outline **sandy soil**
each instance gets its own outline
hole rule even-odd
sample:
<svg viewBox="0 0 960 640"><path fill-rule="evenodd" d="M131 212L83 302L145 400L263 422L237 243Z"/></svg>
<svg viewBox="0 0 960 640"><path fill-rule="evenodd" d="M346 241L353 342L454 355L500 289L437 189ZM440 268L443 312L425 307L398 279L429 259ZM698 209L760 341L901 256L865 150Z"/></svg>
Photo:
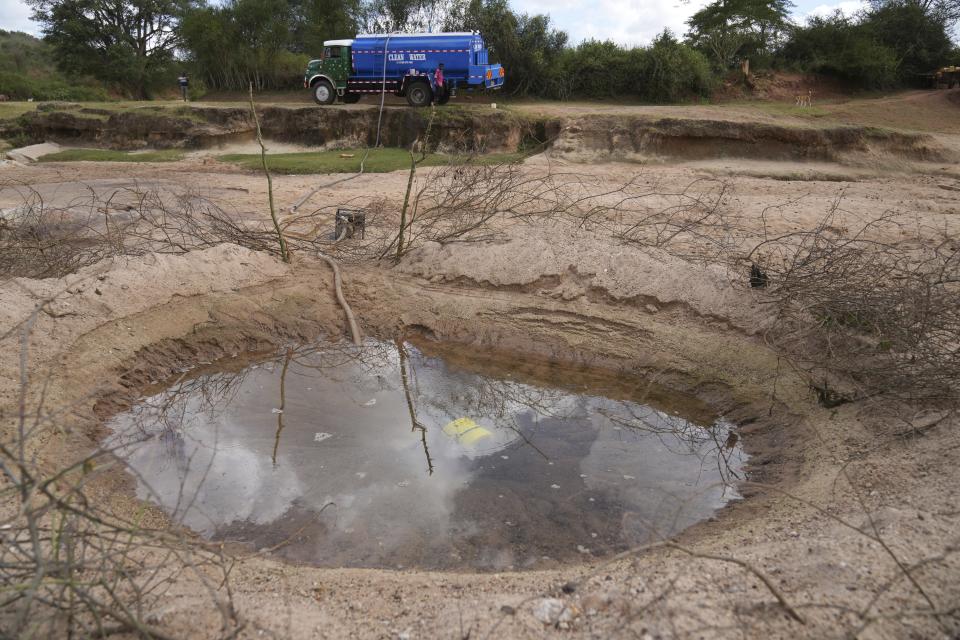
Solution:
<svg viewBox="0 0 960 640"><path fill-rule="evenodd" d="M857 403L825 410L757 335L767 321L767 307L741 274L627 247L591 231L515 225L504 242L460 247L425 246L397 265L356 264L346 267L344 290L366 333L389 336L403 330L611 368L632 374L652 373L741 419L745 447L751 455L749 497L680 535L677 548L649 550L611 561L595 560L553 571L482 574L304 568L241 553L233 578L235 599L248 625L239 638L605 637L950 638L960 633L960 536L960 424L901 406ZM73 408L65 431L38 444L37 453L50 465L73 459L95 446L103 418L135 397L140 386L182 367L234 352L346 332L327 266L302 255L290 266L238 247L222 246L177 257L150 256L104 262L61 280L16 280L0 283L0 336L29 318L38 301L55 298L33 322L28 362L33 380L48 379L47 404ZM730 162L644 166L621 163L575 165L541 157L530 161L530 172L546 163L590 178L644 180L664 194L704 179L725 181L730 207L755 228L764 221L771 232L811 227L840 196L849 215L866 217L891 208L956 237L960 232L960 191L951 172L910 172ZM48 201L67 203L91 185L104 192L135 182L198 191L248 216L262 216L266 197L262 180L199 156L173 165L138 166L85 163L3 168L3 177L41 192ZM153 619L181 638L216 637L219 622L198 582L179 581ZM403 195L405 174L364 176L320 191L311 202L317 206ZM16 365L20 344L16 331L0 341L0 414L7 429L20 377ZM107 475L96 486L97 498L126 514L137 507L122 474ZM278 176L275 181L281 208L328 176ZM570 621L546 626L532 614L544 597L557 597L571 609ZM730 558L761 571L803 621L792 618L757 577ZM18 193L0 191L0 208L17 205ZM897 564L909 567L916 585L905 579Z"/></svg>

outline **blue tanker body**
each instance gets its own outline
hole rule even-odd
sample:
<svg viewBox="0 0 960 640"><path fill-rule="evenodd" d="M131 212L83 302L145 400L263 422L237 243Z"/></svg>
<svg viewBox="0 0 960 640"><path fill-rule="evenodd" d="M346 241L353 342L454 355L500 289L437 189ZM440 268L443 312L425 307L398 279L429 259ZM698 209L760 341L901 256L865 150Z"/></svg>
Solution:
<svg viewBox="0 0 960 640"><path fill-rule="evenodd" d="M442 104L461 89L498 89L503 86L506 71L498 64L489 64L488 53L481 36L476 33L441 33L431 34L360 35L353 39L326 41L322 59L310 61L303 83L312 89L317 103L330 104L338 97L345 102L356 102L362 95L385 92L406 97L412 106L424 106L436 101ZM440 64L444 65L444 84L438 88L433 81L434 73Z"/></svg>

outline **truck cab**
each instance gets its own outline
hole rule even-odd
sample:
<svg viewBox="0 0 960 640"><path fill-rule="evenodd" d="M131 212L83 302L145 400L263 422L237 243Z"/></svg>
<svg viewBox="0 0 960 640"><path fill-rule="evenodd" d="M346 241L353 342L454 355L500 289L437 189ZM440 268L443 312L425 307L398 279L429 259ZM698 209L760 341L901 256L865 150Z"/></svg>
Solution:
<svg viewBox="0 0 960 640"><path fill-rule="evenodd" d="M433 103L444 104L460 90L497 89L503 86L505 71L500 64L488 64L488 52L479 33L439 33L430 34L359 35L352 39L326 41L320 58L310 61L304 76L304 87L309 88L317 104L331 104L338 99L346 103L355 103L365 94L391 93L405 98L413 106L426 106ZM444 65L444 81L440 87L435 81L434 74L440 64Z"/></svg>
<svg viewBox="0 0 960 640"><path fill-rule="evenodd" d="M321 104L331 104L338 96L343 97L346 89L348 79L352 71L351 47L353 39L325 41L320 59L311 60L308 64L304 79L304 87L311 88L315 101Z"/></svg>

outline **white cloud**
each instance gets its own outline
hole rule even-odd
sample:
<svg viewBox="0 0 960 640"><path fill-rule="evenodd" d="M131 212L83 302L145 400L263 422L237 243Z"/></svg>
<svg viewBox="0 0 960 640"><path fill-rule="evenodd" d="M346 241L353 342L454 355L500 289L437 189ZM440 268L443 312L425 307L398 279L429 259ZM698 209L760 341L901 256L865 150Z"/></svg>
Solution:
<svg viewBox="0 0 960 640"><path fill-rule="evenodd" d="M800 22L805 22L808 18L816 16L821 17L827 17L839 10L847 17L851 17L861 10L867 8L867 3L862 0L844 0L835 4L821 4L805 12L800 18Z"/></svg>
<svg viewBox="0 0 960 640"><path fill-rule="evenodd" d="M573 44L589 38L604 40L609 39L624 45L648 44L657 34L668 28L680 37L687 32L686 20L711 0L599 0L589 3L572 0L512 0L511 5L515 10L532 14L543 13L550 15L552 24L568 33ZM833 4L824 3L816 4L817 0L797 0L792 12L792 19L801 24L809 17L831 15L837 8L849 17L867 6L866 0L842 0Z"/></svg>
<svg viewBox="0 0 960 640"><path fill-rule="evenodd" d="M0 29L8 31L21 31L37 35L39 34L39 30L38 25L29 19L32 11L23 0L2 0L0 3Z"/></svg>
<svg viewBox="0 0 960 640"><path fill-rule="evenodd" d="M708 0L692 0L685 2L678 0L599 0L589 3L571 1L551 2L547 0L514 0L511 4L515 10L530 13L548 13L555 27L562 29L569 34L571 43L575 44L583 40L592 38L604 40L609 39L624 45L647 44L667 27L679 36L686 32L686 20L706 4Z"/></svg>

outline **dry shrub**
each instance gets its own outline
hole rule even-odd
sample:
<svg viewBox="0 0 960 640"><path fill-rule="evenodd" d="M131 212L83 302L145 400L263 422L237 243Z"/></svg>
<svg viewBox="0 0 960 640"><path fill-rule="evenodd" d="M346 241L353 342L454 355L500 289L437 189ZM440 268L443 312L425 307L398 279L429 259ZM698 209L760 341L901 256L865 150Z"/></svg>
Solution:
<svg viewBox="0 0 960 640"><path fill-rule="evenodd" d="M73 211L49 206L37 192L27 189L21 191L23 202L12 209L0 212L0 276L43 278L62 276L94 263L112 253L109 240L103 228L92 216L97 212L78 207Z"/></svg>
<svg viewBox="0 0 960 640"><path fill-rule="evenodd" d="M62 431L64 417L71 413L70 408L49 409L44 405L46 384L34 384L26 366L30 330L36 317L36 311L21 331L20 390L16 414L4 417L14 425L0 441L0 492L4 506L0 520L0 636L28 638L82 638L129 634L143 638L171 638L161 627L163 606L174 583L189 577L203 586L221 617L221 638L235 637L243 626L233 604L229 578L232 563L217 546L198 543L172 529L144 526L142 512L128 518L113 512L92 487L117 463L110 450L101 448L72 462L44 462L36 450L54 434Z"/></svg>
<svg viewBox="0 0 960 640"><path fill-rule="evenodd" d="M564 209L562 193L558 186L561 179L556 176L546 179L540 176L531 176L515 163L505 163L493 165L476 165L467 160L467 164L443 166L431 170L416 184L409 213L396 235L384 250L382 257L394 251L399 243L403 243L396 253L399 257L425 242L437 242L443 244L455 242L487 242L502 239L505 225L509 220L556 213Z"/></svg>
<svg viewBox="0 0 960 640"><path fill-rule="evenodd" d="M857 223L841 210L839 200L814 228L782 235L759 242L745 259L757 263L769 278L770 302L777 306L778 323L771 333L771 339L810 375L823 403L834 404L855 397L886 395L912 400L953 398L960 384L960 244L936 229L923 228L891 211ZM831 377L856 388L853 393L840 393L831 387Z"/></svg>
<svg viewBox="0 0 960 640"><path fill-rule="evenodd" d="M737 235L735 219L725 208L729 187L725 181L696 179L679 192L669 192L656 183L643 183L642 174L625 182L613 182L572 173L531 169L515 162L490 165L477 164L467 157L462 163L435 168L418 181L410 213L403 229L404 244L401 255L425 242L449 243L492 242L505 240L510 224L566 224L612 234L624 242L640 246L657 247L670 246L675 254L685 249L685 256L701 259L729 250ZM380 257L385 256L395 248L401 234L397 233Z"/></svg>
<svg viewBox="0 0 960 640"><path fill-rule="evenodd" d="M38 278L61 277L112 256L158 253L178 254L228 243L281 256L276 232L269 220L250 217L224 208L194 192L172 193L159 187L134 185L103 195L90 186L86 193L59 207L46 202L38 192L27 187L18 187L23 203L0 216L0 277L19 277ZM283 225L290 251L312 254L329 244L331 240L320 231L331 226L336 207L325 207L284 220ZM368 214L368 222L376 223L377 211L374 207ZM375 251L367 246L366 253Z"/></svg>
<svg viewBox="0 0 960 640"><path fill-rule="evenodd" d="M633 246L663 249L676 256L695 262L721 261L738 250L746 234L737 215L729 208L730 183L724 180L699 178L691 181L678 190L665 189L659 184L646 185L629 182L618 193L618 200L602 210L603 215L616 223L610 230L620 241Z"/></svg>
<svg viewBox="0 0 960 640"><path fill-rule="evenodd" d="M744 287L752 264L765 274L764 301L776 309L776 322L767 335L770 344L807 376L825 404L881 395L911 400L954 398L960 385L960 245L941 229L928 227L893 211L861 219L842 210L842 195L813 228L771 236L766 230L768 211L764 212L762 230L731 209L729 182L716 179L695 179L677 191L641 181L642 175L620 183L550 171L532 171L515 164L437 167L418 184L405 231L404 253L423 243L488 242L504 240L510 224L547 223L587 227L639 248L656 248L689 261L726 265ZM396 235L380 256L391 254L397 243Z"/></svg>

